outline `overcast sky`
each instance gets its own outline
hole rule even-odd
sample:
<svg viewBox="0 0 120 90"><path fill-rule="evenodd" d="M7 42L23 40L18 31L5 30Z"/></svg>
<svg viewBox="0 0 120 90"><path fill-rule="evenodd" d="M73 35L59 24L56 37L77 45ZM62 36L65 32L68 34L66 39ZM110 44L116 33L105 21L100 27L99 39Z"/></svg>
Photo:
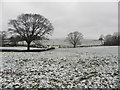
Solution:
<svg viewBox="0 0 120 90"><path fill-rule="evenodd" d="M16 19L17 16L23 13L35 13L40 14L44 16L50 20L54 27L54 31L51 37L49 38L65 38L69 32L78 31L82 33L83 33L85 39L86 38L95 39L99 37L102 33L104 35L109 34L113 34L113 33L118 31L118 3L116 2L3 2L2 5L2 25L0 25L0 28L2 28L2 30L7 30L8 26L8 21L11 19Z"/></svg>

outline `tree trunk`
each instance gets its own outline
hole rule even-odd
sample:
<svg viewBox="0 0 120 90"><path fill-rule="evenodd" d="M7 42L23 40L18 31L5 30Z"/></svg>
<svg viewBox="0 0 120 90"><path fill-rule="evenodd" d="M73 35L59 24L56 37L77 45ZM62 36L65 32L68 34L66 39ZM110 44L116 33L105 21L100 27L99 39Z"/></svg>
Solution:
<svg viewBox="0 0 120 90"><path fill-rule="evenodd" d="M30 49L30 42L26 43L28 44L27 47L28 52Z"/></svg>
<svg viewBox="0 0 120 90"><path fill-rule="evenodd" d="M102 39L101 41L101 45L103 45Z"/></svg>
<svg viewBox="0 0 120 90"><path fill-rule="evenodd" d="M75 43L73 47L76 48L76 44Z"/></svg>

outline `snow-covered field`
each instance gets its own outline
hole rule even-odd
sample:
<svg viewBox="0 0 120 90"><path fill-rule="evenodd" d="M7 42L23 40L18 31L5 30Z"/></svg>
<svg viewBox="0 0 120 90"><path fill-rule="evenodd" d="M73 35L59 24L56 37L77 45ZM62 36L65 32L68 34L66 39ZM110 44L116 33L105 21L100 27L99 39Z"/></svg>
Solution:
<svg viewBox="0 0 120 90"><path fill-rule="evenodd" d="M18 50L27 50L27 47L0 47L0 49L12 49L15 50L13 49ZM38 48L32 48L32 47L29 49L40 49Z"/></svg>
<svg viewBox="0 0 120 90"><path fill-rule="evenodd" d="M16 87L41 88L56 88L60 87L65 88L65 87L70 88L74 87L77 88L83 88L81 87L90 88L114 88L118 87L119 82L118 81L118 47L114 46L110 46L112 47L97 47L77 48L59 48L51 51L41 52L0 52L2 56L1 62L0 82L1 84L0 88L5 88L10 87L8 88Z"/></svg>

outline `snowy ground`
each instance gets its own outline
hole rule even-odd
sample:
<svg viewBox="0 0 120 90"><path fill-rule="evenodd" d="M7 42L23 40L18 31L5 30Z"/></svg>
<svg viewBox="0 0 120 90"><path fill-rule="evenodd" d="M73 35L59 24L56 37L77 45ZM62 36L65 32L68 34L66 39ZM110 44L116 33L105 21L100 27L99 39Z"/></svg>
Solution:
<svg viewBox="0 0 120 90"><path fill-rule="evenodd" d="M10 87L8 88L17 87L40 88L56 88L60 87L65 88L65 87L70 88L74 87L77 88L83 88L81 87L90 88L114 88L118 87L118 47L114 46L115 47L111 46L112 47L97 47L77 48L59 48L51 51L41 52L0 52L2 56L1 63L0 81L1 85L0 88L5 88Z"/></svg>
<svg viewBox="0 0 120 90"><path fill-rule="evenodd" d="M13 49L14 50L15 49L15 50L27 50L27 47L0 47L0 49ZM39 48L33 48L32 47L30 49L39 49ZM40 48L41 49L41 48Z"/></svg>

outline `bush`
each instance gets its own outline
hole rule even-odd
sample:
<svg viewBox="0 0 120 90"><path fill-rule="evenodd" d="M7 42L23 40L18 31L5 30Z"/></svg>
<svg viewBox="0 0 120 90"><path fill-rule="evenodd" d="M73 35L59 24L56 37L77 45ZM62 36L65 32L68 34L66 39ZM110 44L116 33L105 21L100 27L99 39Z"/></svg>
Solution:
<svg viewBox="0 0 120 90"><path fill-rule="evenodd" d="M111 35L107 35L105 38L104 45L108 45L112 46L115 45L119 45L120 47L120 35L118 33Z"/></svg>

